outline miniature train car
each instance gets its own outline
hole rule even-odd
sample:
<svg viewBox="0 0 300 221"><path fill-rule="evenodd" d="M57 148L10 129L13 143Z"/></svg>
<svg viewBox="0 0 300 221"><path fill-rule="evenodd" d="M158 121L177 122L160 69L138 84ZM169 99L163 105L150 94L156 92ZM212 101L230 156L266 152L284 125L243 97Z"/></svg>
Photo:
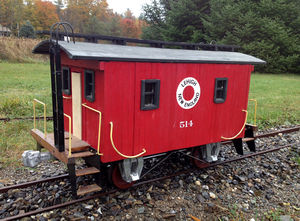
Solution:
<svg viewBox="0 0 300 221"><path fill-rule="evenodd" d="M64 139L61 145L67 145L65 131L70 133L73 141L77 140L85 142L98 153L97 158L102 164L118 162L122 179L129 183L138 179L142 170L144 157L188 148L201 146L205 153L196 155L209 162L215 161L220 147L219 143L223 140L244 138L250 80L250 75L254 68L253 64L261 64L266 62L252 56L236 52L172 49L76 42L57 41L52 47L50 41L43 41L34 48L33 52L45 54L51 52L51 48L59 47L59 50L52 54L52 88L54 92L54 115L58 119L54 122L56 137L55 146L59 149L59 140ZM42 136L33 135L40 144L46 146L45 142L41 141ZM60 84L60 74L62 79L62 91L54 91ZM52 153L57 152L56 157L65 150L61 147L59 151L53 149ZM59 119L58 114L64 114L64 123ZM63 97L61 102L58 96ZM63 130L59 128L63 125ZM65 136L59 138L61 134Z"/></svg>

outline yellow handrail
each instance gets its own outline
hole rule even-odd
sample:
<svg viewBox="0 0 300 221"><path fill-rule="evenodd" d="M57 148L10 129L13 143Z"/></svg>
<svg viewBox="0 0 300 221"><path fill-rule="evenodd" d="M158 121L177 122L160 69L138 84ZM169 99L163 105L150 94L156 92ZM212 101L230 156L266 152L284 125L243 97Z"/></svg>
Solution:
<svg viewBox="0 0 300 221"><path fill-rule="evenodd" d="M118 151L118 150L115 146L114 142L113 141L113 122L110 122L111 128L110 133L110 137L111 143L115 151L121 156L125 158L136 158L144 154L145 152L146 154L146 150L143 148L141 153L137 154L138 155L131 156L125 155Z"/></svg>
<svg viewBox="0 0 300 221"><path fill-rule="evenodd" d="M255 104L254 117L254 126L256 126L256 120L257 106L257 100L253 99L249 99L249 101L253 101Z"/></svg>
<svg viewBox="0 0 300 221"><path fill-rule="evenodd" d="M71 124L71 117L68 115L64 113L64 116L68 118L69 122L69 157L70 157L72 152L71 151L72 146L71 143L72 137L72 133L71 129L72 131Z"/></svg>
<svg viewBox="0 0 300 221"><path fill-rule="evenodd" d="M81 105L93 111L98 113L99 115L99 120L98 135L98 139L97 150L97 154L103 156L103 153L100 153L100 146L101 130L102 114L101 112L93 108L86 105L87 104L83 104Z"/></svg>
<svg viewBox="0 0 300 221"><path fill-rule="evenodd" d="M34 119L34 129L36 129L36 111L35 106L36 108L36 103L38 103L44 106L44 131L45 139L47 135L46 124L46 104L36 99L34 99L33 102Z"/></svg>
<svg viewBox="0 0 300 221"><path fill-rule="evenodd" d="M72 99L72 97L63 96L63 99Z"/></svg>
<svg viewBox="0 0 300 221"><path fill-rule="evenodd" d="M245 120L243 125L240 131L234 136L229 138L221 136L221 139L227 140L231 140L236 138L236 137L240 135L240 134L243 130L245 126L247 121L247 117L248 113L247 110L241 110L246 113Z"/></svg>

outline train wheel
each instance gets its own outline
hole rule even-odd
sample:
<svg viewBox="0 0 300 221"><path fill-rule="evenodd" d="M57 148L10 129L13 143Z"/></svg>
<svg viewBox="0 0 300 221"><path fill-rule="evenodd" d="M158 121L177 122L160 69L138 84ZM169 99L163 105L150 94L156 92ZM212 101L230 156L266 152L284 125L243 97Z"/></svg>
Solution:
<svg viewBox="0 0 300 221"><path fill-rule="evenodd" d="M202 161L192 158L193 164L198 168L204 168L208 166L209 164L209 163L204 161L204 160ZM193 148L192 154L195 158L202 159L203 159L201 148L202 147L197 147Z"/></svg>
<svg viewBox="0 0 300 221"><path fill-rule="evenodd" d="M123 179L121 175L120 170L118 164L115 164L112 169L111 178L112 182L117 188L122 189L127 189L131 187L135 182L128 183L125 181Z"/></svg>

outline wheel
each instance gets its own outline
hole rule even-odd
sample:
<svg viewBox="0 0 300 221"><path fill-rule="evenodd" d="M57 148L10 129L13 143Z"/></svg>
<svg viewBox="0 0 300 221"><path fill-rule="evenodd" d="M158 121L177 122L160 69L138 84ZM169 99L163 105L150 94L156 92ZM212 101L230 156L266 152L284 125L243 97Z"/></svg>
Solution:
<svg viewBox="0 0 300 221"><path fill-rule="evenodd" d="M198 168L204 168L206 167L211 163L205 162L204 163L204 159L203 162L199 160L192 158L192 161L194 165ZM193 148L192 154L193 156L194 157L199 159L203 159L202 151L201 152L201 147L202 146L198 147Z"/></svg>
<svg viewBox="0 0 300 221"><path fill-rule="evenodd" d="M118 164L115 164L112 169L111 178L112 183L118 188L121 189L127 189L131 187L135 182L128 183L125 181L123 179L121 175L120 170Z"/></svg>

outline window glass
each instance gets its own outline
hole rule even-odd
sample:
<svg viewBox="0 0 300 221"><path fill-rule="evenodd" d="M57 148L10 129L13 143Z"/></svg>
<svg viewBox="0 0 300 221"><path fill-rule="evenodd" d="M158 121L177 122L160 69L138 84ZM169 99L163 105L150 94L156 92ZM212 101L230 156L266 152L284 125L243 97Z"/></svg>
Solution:
<svg viewBox="0 0 300 221"><path fill-rule="evenodd" d="M71 90L70 86L71 88L70 79L70 69L66 67L63 67L62 70L62 83L63 93L67 95L70 95L71 94Z"/></svg>
<svg viewBox="0 0 300 221"><path fill-rule="evenodd" d="M93 102L95 98L95 79L94 72L89 70L85 70L84 77L84 89L85 97L88 101Z"/></svg>
<svg viewBox="0 0 300 221"><path fill-rule="evenodd" d="M216 103L224 103L226 99L227 93L227 89L228 79L226 78L216 78L215 80L215 84L214 101Z"/></svg>
<svg viewBox="0 0 300 221"><path fill-rule="evenodd" d="M141 110L150 110L157 109L159 106L159 102L160 84L160 80L154 79L149 79L147 80L142 80L141 83Z"/></svg>

